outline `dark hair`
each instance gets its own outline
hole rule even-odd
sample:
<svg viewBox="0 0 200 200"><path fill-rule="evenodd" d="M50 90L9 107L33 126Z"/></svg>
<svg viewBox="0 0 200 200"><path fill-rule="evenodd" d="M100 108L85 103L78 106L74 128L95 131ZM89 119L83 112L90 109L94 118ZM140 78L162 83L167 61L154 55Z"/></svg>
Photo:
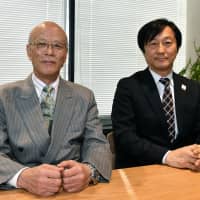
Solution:
<svg viewBox="0 0 200 200"><path fill-rule="evenodd" d="M182 35L179 29L173 22L163 18L159 18L161 19L158 19L151 21L146 24L139 30L137 38L138 45L140 49L141 49L143 53L145 52L144 47L146 44L155 38L155 36L162 32L166 26L169 26L173 31L175 35L177 46L177 51L180 47L182 42Z"/></svg>

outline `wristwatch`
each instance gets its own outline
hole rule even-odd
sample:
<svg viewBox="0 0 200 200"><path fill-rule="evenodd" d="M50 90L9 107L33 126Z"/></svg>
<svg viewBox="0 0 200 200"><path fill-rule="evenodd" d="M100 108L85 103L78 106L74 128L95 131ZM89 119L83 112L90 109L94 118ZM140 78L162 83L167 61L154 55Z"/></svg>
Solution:
<svg viewBox="0 0 200 200"><path fill-rule="evenodd" d="M90 164L88 163L85 164L90 168L91 172L90 177L90 184L96 185L99 181L100 179L100 175L98 171L96 170L97 169Z"/></svg>

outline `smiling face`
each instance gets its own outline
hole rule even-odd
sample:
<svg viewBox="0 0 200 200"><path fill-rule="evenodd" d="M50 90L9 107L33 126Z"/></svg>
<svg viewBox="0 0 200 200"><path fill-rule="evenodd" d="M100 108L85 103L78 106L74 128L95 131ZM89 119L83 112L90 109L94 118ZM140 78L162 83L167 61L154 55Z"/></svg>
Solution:
<svg viewBox="0 0 200 200"><path fill-rule="evenodd" d="M144 55L147 63L150 68L154 71L162 76L166 76L167 75L171 72L173 65L173 63L175 59L178 52L177 48L177 44L174 32L173 31L169 26L166 26L161 33L160 33L153 38L153 40L149 41L144 47Z"/></svg>
<svg viewBox="0 0 200 200"><path fill-rule="evenodd" d="M54 81L55 81L59 74L61 69L63 66L65 62L67 54L67 40L65 32L56 24L52 22L45 22L35 27L37 28L34 28L30 35L29 39L29 43L27 46L27 54L33 65L33 71L38 78L44 82L48 84Z"/></svg>

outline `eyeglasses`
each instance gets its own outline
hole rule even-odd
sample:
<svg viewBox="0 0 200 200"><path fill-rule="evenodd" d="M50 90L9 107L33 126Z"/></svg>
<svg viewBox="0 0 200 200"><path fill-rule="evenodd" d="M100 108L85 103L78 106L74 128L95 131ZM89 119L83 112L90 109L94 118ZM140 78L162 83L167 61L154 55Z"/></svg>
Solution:
<svg viewBox="0 0 200 200"><path fill-rule="evenodd" d="M50 48L50 46L53 50L60 51L66 49L66 44L56 42L54 43L50 43L40 41L38 42L34 42L29 44L32 45L36 46L37 49L43 51L44 51Z"/></svg>

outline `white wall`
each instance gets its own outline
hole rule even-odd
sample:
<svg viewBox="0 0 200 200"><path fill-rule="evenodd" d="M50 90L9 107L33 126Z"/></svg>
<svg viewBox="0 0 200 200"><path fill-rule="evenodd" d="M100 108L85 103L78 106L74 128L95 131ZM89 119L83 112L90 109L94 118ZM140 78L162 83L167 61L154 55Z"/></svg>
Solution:
<svg viewBox="0 0 200 200"><path fill-rule="evenodd" d="M200 1L198 0L187 0L187 13L186 34L186 40L187 38L186 45L186 56L187 62L189 58L192 58L193 62L196 58L196 55L194 49L194 41L196 41L197 46L200 46L200 8Z"/></svg>

